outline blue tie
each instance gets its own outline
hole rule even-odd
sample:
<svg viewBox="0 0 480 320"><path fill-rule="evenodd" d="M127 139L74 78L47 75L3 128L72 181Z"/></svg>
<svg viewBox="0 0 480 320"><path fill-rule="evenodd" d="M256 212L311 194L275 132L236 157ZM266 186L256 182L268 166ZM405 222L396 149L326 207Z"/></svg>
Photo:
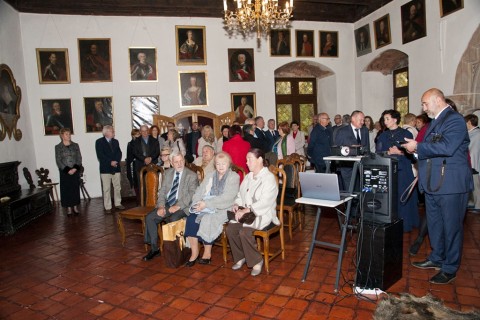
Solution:
<svg viewBox="0 0 480 320"><path fill-rule="evenodd" d="M176 172L176 174L175 178L167 200L167 205L170 207L174 205L176 201L177 190L179 185L179 177L180 173L178 172Z"/></svg>

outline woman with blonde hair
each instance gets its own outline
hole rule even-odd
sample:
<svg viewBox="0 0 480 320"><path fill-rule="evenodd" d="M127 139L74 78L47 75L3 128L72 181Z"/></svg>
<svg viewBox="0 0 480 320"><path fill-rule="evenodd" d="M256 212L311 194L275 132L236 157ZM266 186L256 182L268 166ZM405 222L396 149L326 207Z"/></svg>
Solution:
<svg viewBox="0 0 480 320"><path fill-rule="evenodd" d="M218 150L216 148L216 140L212 126L206 125L202 128L201 132L201 136L198 140L198 144L197 145L198 149L198 153L201 153L205 145L209 145L213 147L214 150Z"/></svg>

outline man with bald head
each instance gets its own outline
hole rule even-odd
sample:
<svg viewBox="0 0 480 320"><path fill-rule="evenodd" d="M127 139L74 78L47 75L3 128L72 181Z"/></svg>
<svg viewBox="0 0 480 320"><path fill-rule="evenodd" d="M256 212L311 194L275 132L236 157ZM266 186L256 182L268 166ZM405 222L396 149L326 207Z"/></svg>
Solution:
<svg viewBox="0 0 480 320"><path fill-rule="evenodd" d="M426 260L412 263L413 266L422 269L435 269L440 271L429 280L433 284L447 284L454 280L461 261L463 242L463 223L468 201L468 195L473 187L472 173L468 158L469 137L466 125L462 115L454 111L446 102L443 92L436 88L432 88L425 92L421 99L422 108L432 120L425 134L425 138L420 142L405 138L408 143L404 145L408 152L417 154L419 169L419 189L425 193L426 212L429 235L432 251Z"/></svg>

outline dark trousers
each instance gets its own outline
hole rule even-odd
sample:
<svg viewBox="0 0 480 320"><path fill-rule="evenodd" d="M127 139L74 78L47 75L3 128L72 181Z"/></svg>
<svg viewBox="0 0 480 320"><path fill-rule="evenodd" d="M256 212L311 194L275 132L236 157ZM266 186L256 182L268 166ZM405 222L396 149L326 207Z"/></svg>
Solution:
<svg viewBox="0 0 480 320"><path fill-rule="evenodd" d="M208 242L204 241L201 237L197 236L197 235L200 225L201 222L199 223L196 222L197 215L195 214L190 214L187 218L186 220L185 233L184 232L185 237L194 237L198 238L198 240L206 245L213 245L214 242Z"/></svg>
<svg viewBox="0 0 480 320"><path fill-rule="evenodd" d="M235 263L244 258L246 259L247 266L251 268L262 261L262 255L258 251L254 235L253 237L254 228L245 227L240 223L229 223L226 231L227 235L230 245L233 257Z"/></svg>
<svg viewBox="0 0 480 320"><path fill-rule="evenodd" d="M151 211L146 217L145 223L146 223L145 237L144 240L146 244L151 244L151 251L158 250L158 224L164 221L168 223L180 220L187 216L183 210L179 210L173 213L168 213L168 207L165 207L166 213L164 217L162 217L157 214L157 208Z"/></svg>
<svg viewBox="0 0 480 320"><path fill-rule="evenodd" d="M463 223L468 201L468 193L434 195L425 193L426 210L428 230L432 251L428 258L431 261L442 265L441 270L447 273L456 273L459 267L462 255L463 239Z"/></svg>
<svg viewBox="0 0 480 320"><path fill-rule="evenodd" d="M80 204L80 177L78 169L73 175L66 173L62 170L60 170L60 189L61 203L62 207L72 207Z"/></svg>

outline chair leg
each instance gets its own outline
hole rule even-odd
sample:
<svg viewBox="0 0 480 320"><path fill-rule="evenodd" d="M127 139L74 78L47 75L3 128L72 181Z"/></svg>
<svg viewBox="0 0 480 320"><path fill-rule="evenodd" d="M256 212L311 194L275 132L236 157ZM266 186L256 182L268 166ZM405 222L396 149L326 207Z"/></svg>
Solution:
<svg viewBox="0 0 480 320"><path fill-rule="evenodd" d="M225 226L224 225L221 237L222 248L223 254L224 263L226 264L227 263L228 243Z"/></svg>
<svg viewBox="0 0 480 320"><path fill-rule="evenodd" d="M279 233L280 231L280 242L281 250L282 260L285 260L285 247L284 232L283 227L281 227Z"/></svg>
<svg viewBox="0 0 480 320"><path fill-rule="evenodd" d="M125 228L124 226L122 217L119 215L117 215L117 222L120 234L121 234L122 240L122 246L125 247L126 237L125 232Z"/></svg>
<svg viewBox="0 0 480 320"><path fill-rule="evenodd" d="M265 268L267 272L268 275L269 273L269 263L270 259L269 250L269 236L263 238L264 248L264 256Z"/></svg>
<svg viewBox="0 0 480 320"><path fill-rule="evenodd" d="M293 212L290 210L288 210L288 215L289 223L288 227L289 231L289 237L291 241L293 238Z"/></svg>

